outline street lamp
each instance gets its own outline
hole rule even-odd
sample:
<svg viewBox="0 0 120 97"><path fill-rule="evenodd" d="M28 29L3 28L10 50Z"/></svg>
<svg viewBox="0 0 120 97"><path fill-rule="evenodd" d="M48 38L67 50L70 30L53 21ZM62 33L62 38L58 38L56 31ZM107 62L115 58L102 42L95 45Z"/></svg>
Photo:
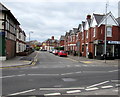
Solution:
<svg viewBox="0 0 120 97"><path fill-rule="evenodd" d="M30 41L30 33L33 33L33 31L30 31L29 34L29 43Z"/></svg>
<svg viewBox="0 0 120 97"><path fill-rule="evenodd" d="M107 54L106 56L107 52L106 54L107 50L106 52L107 46L107 42L106 44L107 40L107 17L106 17L105 24L105 29L104 42L104 59L106 64L106 60ZM107 10L108 4L106 2L106 16L107 16Z"/></svg>

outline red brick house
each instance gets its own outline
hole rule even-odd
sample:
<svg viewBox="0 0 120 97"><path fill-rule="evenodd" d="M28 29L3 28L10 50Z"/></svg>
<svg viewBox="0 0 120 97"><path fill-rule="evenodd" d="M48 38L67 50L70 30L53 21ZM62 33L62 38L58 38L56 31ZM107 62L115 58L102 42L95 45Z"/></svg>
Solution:
<svg viewBox="0 0 120 97"><path fill-rule="evenodd" d="M68 45L69 41L69 32L66 32L65 36L64 45L64 50L68 52L69 52L70 49Z"/></svg>
<svg viewBox="0 0 120 97"><path fill-rule="evenodd" d="M85 30L84 32L85 22L83 20L82 22L79 32L80 30L79 34L80 32L80 53L83 55L81 56L85 56Z"/></svg>
<svg viewBox="0 0 120 97"><path fill-rule="evenodd" d="M53 36L52 35L51 39L48 39L42 43L42 49L49 51L53 49L58 46L58 40L53 38L55 37Z"/></svg>
<svg viewBox="0 0 120 97"><path fill-rule="evenodd" d="M107 36L107 46L106 48L107 52L107 56L109 57L113 57L115 58L119 56L118 50L120 46L120 33L119 29L120 29L119 25L115 18L110 11L107 15L93 14L93 15L90 26L89 31L89 39L90 37L89 42L89 48L88 52L91 52L92 53L94 58L101 58L104 54L104 44L105 28L105 21L107 20L106 32Z"/></svg>
<svg viewBox="0 0 120 97"><path fill-rule="evenodd" d="M59 46L62 47L64 47L65 40L65 36L61 35L59 42Z"/></svg>
<svg viewBox="0 0 120 97"><path fill-rule="evenodd" d="M78 31L78 28L73 28L73 30L71 30L68 32L66 32L65 39L65 46L64 47L65 49L68 53L73 55L74 54L75 56L75 52L76 54L78 50L77 47L76 42L77 44L78 33L77 35Z"/></svg>
<svg viewBox="0 0 120 97"><path fill-rule="evenodd" d="M69 31L70 32L66 32L65 37L65 50L73 54L74 51L79 51L80 55L82 55L84 57L91 57L89 56L91 53L92 57L90 58L96 58L100 59L103 58L104 52L105 34L105 22L107 19L107 25L106 30L107 36L106 41L107 39L107 47L106 45L107 57L110 58L120 58L120 50L119 52L120 46L120 18L115 19L115 18L110 11L107 15L103 14L93 14L91 18L91 15L87 15L86 21L82 21L82 22L75 31L74 29Z"/></svg>

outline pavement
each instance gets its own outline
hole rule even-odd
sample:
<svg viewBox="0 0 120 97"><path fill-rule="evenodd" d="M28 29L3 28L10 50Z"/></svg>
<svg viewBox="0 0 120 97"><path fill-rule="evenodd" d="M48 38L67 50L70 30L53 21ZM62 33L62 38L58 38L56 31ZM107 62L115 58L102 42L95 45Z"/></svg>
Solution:
<svg viewBox="0 0 120 97"><path fill-rule="evenodd" d="M109 60L105 60L91 59L83 57L74 56L70 55L68 55L68 59L69 58L73 60L77 61L81 63L89 64L92 65L90 64L95 65L111 65L109 66L113 65L116 66L120 66L120 59Z"/></svg>
<svg viewBox="0 0 120 97"><path fill-rule="evenodd" d="M38 52L36 51L27 56L17 56L11 59L3 61L0 61L0 68L4 68L17 67L21 67L26 66L35 65L35 63L37 60L37 56Z"/></svg>

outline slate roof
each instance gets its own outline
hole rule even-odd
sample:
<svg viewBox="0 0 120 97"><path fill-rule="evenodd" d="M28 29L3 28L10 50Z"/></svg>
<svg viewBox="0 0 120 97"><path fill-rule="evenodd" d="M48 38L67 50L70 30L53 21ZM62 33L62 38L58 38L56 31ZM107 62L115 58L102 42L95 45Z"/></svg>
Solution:
<svg viewBox="0 0 120 97"><path fill-rule="evenodd" d="M74 35L75 34L79 33L78 32L78 28L73 28Z"/></svg>
<svg viewBox="0 0 120 97"><path fill-rule="evenodd" d="M116 19L120 27L120 17L119 17Z"/></svg>
<svg viewBox="0 0 120 97"><path fill-rule="evenodd" d="M18 22L18 21L11 12L11 11L6 8L1 2L0 5L0 11L4 12L2 13L6 13L12 18L10 19L14 19L12 20L19 25L21 24Z"/></svg>
<svg viewBox="0 0 120 97"><path fill-rule="evenodd" d="M95 14L93 14L96 20L97 24L99 24L101 20L102 20L105 15Z"/></svg>
<svg viewBox="0 0 120 97"><path fill-rule="evenodd" d="M78 30L80 30L81 26L81 24L78 25Z"/></svg>
<svg viewBox="0 0 120 97"><path fill-rule="evenodd" d="M69 35L73 34L72 33L72 30L69 30Z"/></svg>
<svg viewBox="0 0 120 97"><path fill-rule="evenodd" d="M60 40L61 42L61 40L65 40L65 36L61 35Z"/></svg>
<svg viewBox="0 0 120 97"><path fill-rule="evenodd" d="M83 20L82 23L83 29L85 26L85 22Z"/></svg>

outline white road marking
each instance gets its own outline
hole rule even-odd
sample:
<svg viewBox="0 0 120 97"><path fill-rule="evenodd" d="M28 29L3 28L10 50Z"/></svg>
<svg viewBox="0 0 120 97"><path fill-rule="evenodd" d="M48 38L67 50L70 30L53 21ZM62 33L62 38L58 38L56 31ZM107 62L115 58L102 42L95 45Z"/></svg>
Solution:
<svg viewBox="0 0 120 97"><path fill-rule="evenodd" d="M75 65L75 67L82 67L79 65Z"/></svg>
<svg viewBox="0 0 120 97"><path fill-rule="evenodd" d="M41 88L38 90L44 90L42 91L47 90L67 90L80 89L86 89L83 87L74 87L70 88Z"/></svg>
<svg viewBox="0 0 120 97"><path fill-rule="evenodd" d="M111 82L116 82L116 83L120 82L120 80L111 80Z"/></svg>
<svg viewBox="0 0 120 97"><path fill-rule="evenodd" d="M120 87L120 84L116 84L117 87Z"/></svg>
<svg viewBox="0 0 120 97"><path fill-rule="evenodd" d="M26 74L29 76L58 76L60 74Z"/></svg>
<svg viewBox="0 0 120 97"><path fill-rule="evenodd" d="M27 74L20 74L22 75L17 75L5 76L0 77L1 78L8 78L20 76L25 76Z"/></svg>
<svg viewBox="0 0 120 97"><path fill-rule="evenodd" d="M104 84L109 82L110 81L106 81L96 84L89 86L86 88L91 88L96 86Z"/></svg>
<svg viewBox="0 0 120 97"><path fill-rule="evenodd" d="M83 71L83 73L106 73L106 71Z"/></svg>
<svg viewBox="0 0 120 97"><path fill-rule="evenodd" d="M81 71L77 72L73 72L67 73L60 74L63 75L69 75L81 73Z"/></svg>
<svg viewBox="0 0 120 97"><path fill-rule="evenodd" d="M60 75L66 75L75 74L71 72L72 73L65 73Z"/></svg>
<svg viewBox="0 0 120 97"><path fill-rule="evenodd" d="M112 91L116 92L120 92L119 91L118 89L116 89Z"/></svg>
<svg viewBox="0 0 120 97"><path fill-rule="evenodd" d="M104 89L108 88L112 88L114 86L108 85L110 86L103 86L100 88Z"/></svg>
<svg viewBox="0 0 120 97"><path fill-rule="evenodd" d="M88 88L84 90L89 91L100 89L96 87L92 88Z"/></svg>
<svg viewBox="0 0 120 97"><path fill-rule="evenodd" d="M57 95L61 95L61 93L50 93L48 94L44 94L44 96L52 96Z"/></svg>
<svg viewBox="0 0 120 97"><path fill-rule="evenodd" d="M28 90L24 91L11 94L7 95L9 96L12 96L22 94L35 91L37 89L30 89L32 90Z"/></svg>
<svg viewBox="0 0 120 97"><path fill-rule="evenodd" d="M80 71L76 72L74 73L83 73Z"/></svg>
<svg viewBox="0 0 120 97"><path fill-rule="evenodd" d="M18 76L25 76L27 74L22 74L20 75L15 75Z"/></svg>
<svg viewBox="0 0 120 97"><path fill-rule="evenodd" d="M119 70L113 70L111 71L107 71L110 72L117 72Z"/></svg>
<svg viewBox="0 0 120 97"><path fill-rule="evenodd" d="M69 91L65 92L69 94L70 93L80 93L82 91L80 90L74 90L73 91Z"/></svg>
<svg viewBox="0 0 120 97"><path fill-rule="evenodd" d="M4 76L0 77L1 78L6 78L15 77L17 75L12 75L10 76Z"/></svg>

